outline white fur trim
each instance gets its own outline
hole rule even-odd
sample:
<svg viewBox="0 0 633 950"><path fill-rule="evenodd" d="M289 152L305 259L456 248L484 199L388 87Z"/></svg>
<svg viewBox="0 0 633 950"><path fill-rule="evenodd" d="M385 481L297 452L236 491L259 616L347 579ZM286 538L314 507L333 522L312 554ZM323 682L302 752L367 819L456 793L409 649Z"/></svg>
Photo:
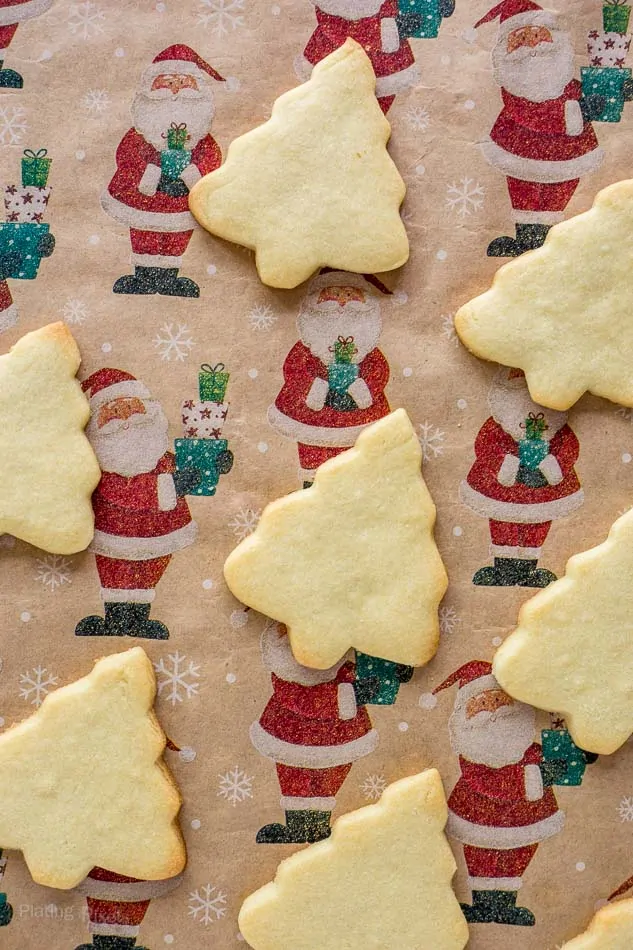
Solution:
<svg viewBox="0 0 633 950"><path fill-rule="evenodd" d="M113 589L101 588L101 598L104 603L141 603L148 604L154 601L156 592L154 588L140 589Z"/></svg>
<svg viewBox="0 0 633 950"><path fill-rule="evenodd" d="M567 134L573 137L579 136L582 132L584 128L584 121L579 100L572 99L566 101L564 113L565 117L565 126Z"/></svg>
<svg viewBox="0 0 633 950"><path fill-rule="evenodd" d="M183 261L182 255L178 256L143 254L138 254L131 252L130 260L133 266L146 267L181 268Z"/></svg>
<svg viewBox="0 0 633 950"><path fill-rule="evenodd" d="M280 799L280 805L284 811L293 811L304 810L330 812L335 808L336 802L336 797L313 797L315 798L282 796Z"/></svg>
<svg viewBox="0 0 633 950"><path fill-rule="evenodd" d="M513 209L513 218L516 223L534 223L546 225L552 225L564 220L564 212L530 211Z"/></svg>
<svg viewBox="0 0 633 950"><path fill-rule="evenodd" d="M157 492L159 509L162 511L171 511L175 509L178 501L173 474L165 472L158 475L157 480Z"/></svg>
<svg viewBox="0 0 633 950"><path fill-rule="evenodd" d="M328 768L350 763L373 752L378 742L378 732L373 729L360 738L345 743L329 746L303 746L284 741L270 734L263 729L258 721L251 724L250 733L251 742L261 754L277 763L302 768L315 769Z"/></svg>
<svg viewBox="0 0 633 950"><path fill-rule="evenodd" d="M108 190L101 194L101 206L105 213L127 227L142 230L149 230L168 233L194 230L199 226L189 211L170 213L161 213L144 211L130 207L112 196Z"/></svg>
<svg viewBox="0 0 633 950"><path fill-rule="evenodd" d="M297 442L309 445L347 448L353 446L360 434L369 424L337 428L330 428L307 425L284 414L274 404L269 407L268 414L268 423L283 436Z"/></svg>
<svg viewBox="0 0 633 950"><path fill-rule="evenodd" d="M156 194L157 187L161 177L161 167L152 163L148 163L139 183L138 189L143 195L152 196Z"/></svg>
<svg viewBox="0 0 633 950"><path fill-rule="evenodd" d="M497 476L499 483L506 487L511 486L515 484L520 465L520 461L519 457L510 454L506 454L503 461Z"/></svg>
<svg viewBox="0 0 633 950"><path fill-rule="evenodd" d="M193 543L197 533L197 524L192 521L186 525L168 534L154 537L128 537L110 534L96 529L89 548L93 553L116 559L133 560L148 560L168 555Z"/></svg>
<svg viewBox="0 0 633 950"><path fill-rule="evenodd" d="M89 934L134 938L138 936L140 932L140 927L135 925L129 925L110 923L97 923L89 922Z"/></svg>
<svg viewBox="0 0 633 950"><path fill-rule="evenodd" d="M544 792L544 787L541 770L537 764L527 764L524 770L524 786L527 801L532 802L540 800L543 796Z"/></svg>
<svg viewBox="0 0 633 950"><path fill-rule="evenodd" d="M468 887L473 891L489 891L494 890L513 891L518 891L522 885L522 879L519 877L502 877L494 878L472 877L469 876L467 880Z"/></svg>
<svg viewBox="0 0 633 950"><path fill-rule="evenodd" d="M509 18L499 25L499 40L503 38L507 38L511 32L524 26L544 26L553 28L557 28L558 22L554 13L546 10L531 10L525 12L516 14Z"/></svg>
<svg viewBox="0 0 633 950"><path fill-rule="evenodd" d="M117 882L99 880L88 876L74 889L75 893L94 899L121 902L135 902L159 897L176 889L182 883L183 874L168 879L155 881Z"/></svg>
<svg viewBox="0 0 633 950"><path fill-rule="evenodd" d="M370 407L373 401L371 392L365 381L361 377L357 377L349 387L347 391L360 409L365 409Z"/></svg>
<svg viewBox="0 0 633 950"><path fill-rule="evenodd" d="M390 75L381 77L377 77L375 93L378 98L392 95L418 84L421 78L419 67L414 63L404 69Z"/></svg>
<svg viewBox="0 0 633 950"><path fill-rule="evenodd" d="M510 850L538 843L557 834L562 830L565 820L564 812L558 811L550 816L532 824L509 827L496 827L473 823L449 811L449 815L446 830L449 835L462 843L481 848L500 850Z"/></svg>
<svg viewBox="0 0 633 950"><path fill-rule="evenodd" d="M350 651L333 666L325 670L314 669L303 666L296 661L292 653L289 637L279 637L276 631L276 624L272 623L264 628L260 644L264 668L286 682L295 683L305 686L321 685L333 681L342 665L353 657Z"/></svg>
<svg viewBox="0 0 633 950"><path fill-rule="evenodd" d="M556 457L550 453L542 460L538 467L539 469L550 485L558 485L563 479L563 473Z"/></svg>
<svg viewBox="0 0 633 950"><path fill-rule="evenodd" d="M486 496L472 488L467 482L463 481L460 486L459 492L461 501L479 515L494 520L520 524L531 524L542 523L560 518L568 515L582 505L584 501L584 491L580 489L572 494L546 502L530 504L522 504L500 501Z"/></svg>
<svg viewBox="0 0 633 950"><path fill-rule="evenodd" d="M126 380L110 385L100 390L90 397L89 401L91 412L102 405L122 397L137 397L144 400L151 398L150 392L144 384L137 380Z"/></svg>
<svg viewBox="0 0 633 950"><path fill-rule="evenodd" d="M400 38L397 25L395 18L389 18L385 17L380 23L381 43L382 52L391 53L397 51L400 45Z"/></svg>
<svg viewBox="0 0 633 950"><path fill-rule="evenodd" d="M511 177L529 182L554 183L576 179L596 170L601 164L604 158L604 151L599 147L575 158L564 161L550 161L525 158L506 151L490 139L481 145L485 159L504 174Z"/></svg>
<svg viewBox="0 0 633 950"><path fill-rule="evenodd" d="M0 312L0 333L1 333L11 328L17 324L19 315L16 305L12 304Z"/></svg>
<svg viewBox="0 0 633 950"><path fill-rule="evenodd" d="M382 6L381 0L374 0L371 7L366 1L359 5L358 0L312 0L315 6L323 12L330 15L348 20L355 21L376 15Z"/></svg>
<svg viewBox="0 0 633 950"><path fill-rule="evenodd" d="M201 70L195 63L185 60L166 60L150 64L143 72L141 82L141 86L146 87L151 86L151 82L159 76L169 74L192 75L202 83L210 86L213 81L213 77L205 71Z"/></svg>
<svg viewBox="0 0 633 950"><path fill-rule="evenodd" d="M191 190L196 183L201 180L202 176L198 168L195 164L191 163L183 169L179 177L185 184Z"/></svg>
<svg viewBox="0 0 633 950"><path fill-rule="evenodd" d="M473 696L477 696L486 691L493 689L500 689L499 684L495 677L491 674L481 676L459 688L458 695L458 702L461 704Z"/></svg>
<svg viewBox="0 0 633 950"><path fill-rule="evenodd" d="M357 706L354 688L351 683L339 683L337 691L337 701L339 714L342 720L351 720L357 715Z"/></svg>
<svg viewBox="0 0 633 950"><path fill-rule="evenodd" d="M52 5L55 0L26 0L28 1L16 5L0 9L0 26L4 26L22 22L33 17L39 16L47 11Z"/></svg>
<svg viewBox="0 0 633 950"><path fill-rule="evenodd" d="M317 377L314 380L306 397L306 404L311 410L318 411L324 407L329 388L327 380Z"/></svg>
<svg viewBox="0 0 633 950"><path fill-rule="evenodd" d="M501 546L492 544L491 547L493 556L497 558L510 558L531 560L540 558L541 548L524 547L514 546Z"/></svg>

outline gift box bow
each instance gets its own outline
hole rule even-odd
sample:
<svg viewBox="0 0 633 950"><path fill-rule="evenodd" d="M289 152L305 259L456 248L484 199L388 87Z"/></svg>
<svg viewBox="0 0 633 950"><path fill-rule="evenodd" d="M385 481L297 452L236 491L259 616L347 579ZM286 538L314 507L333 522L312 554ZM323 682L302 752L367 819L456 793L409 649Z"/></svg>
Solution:
<svg viewBox="0 0 633 950"><path fill-rule="evenodd" d="M18 186L10 183L3 188L6 221L13 223L42 223L49 201L51 190L50 186L45 187L31 186Z"/></svg>

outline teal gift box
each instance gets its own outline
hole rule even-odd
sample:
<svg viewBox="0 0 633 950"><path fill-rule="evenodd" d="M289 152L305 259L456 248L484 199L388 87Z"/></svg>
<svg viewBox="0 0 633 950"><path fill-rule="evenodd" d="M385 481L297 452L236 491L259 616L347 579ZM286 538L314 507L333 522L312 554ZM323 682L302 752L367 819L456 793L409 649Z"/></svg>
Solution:
<svg viewBox="0 0 633 950"><path fill-rule="evenodd" d="M543 730L541 736L543 757L544 761L565 760L568 766L566 775L555 784L563 786L580 786L586 769L586 760L584 754L574 743L569 733L565 730Z"/></svg>
<svg viewBox="0 0 633 950"><path fill-rule="evenodd" d="M539 438L533 439L528 439L530 438L519 441L519 456L521 464L531 470L537 469L540 464L549 453L549 443L544 440Z"/></svg>
<svg viewBox="0 0 633 950"><path fill-rule="evenodd" d="M342 362L336 362L328 365L328 382L329 388L339 393L346 393L352 383L358 378L359 372L359 368L357 364Z"/></svg>
<svg viewBox="0 0 633 950"><path fill-rule="evenodd" d="M233 460L232 455L228 449L228 441L224 439L192 439L182 438L175 440L176 468L180 470L191 468L197 468L201 472L202 480L199 486L189 494L201 496L213 496L216 491L220 475L225 474L231 469Z"/></svg>
<svg viewBox="0 0 633 950"><path fill-rule="evenodd" d="M439 11L439 0L399 0L399 9L402 14L410 13L419 14L422 18L422 23L419 29L410 35L415 38L436 38L439 33L442 18Z"/></svg>
<svg viewBox="0 0 633 950"><path fill-rule="evenodd" d="M4 222L0 224L0 253L5 254L16 251L20 256L20 262L15 271L7 276L15 279L35 279L37 275L42 256L37 249L41 238L49 233L50 225L30 222L23 223Z"/></svg>
<svg viewBox="0 0 633 950"><path fill-rule="evenodd" d="M581 78L583 95L587 96L597 94L605 97L606 103L602 113L597 117L596 121L607 122L620 122L624 105L623 87L626 80L631 78L633 71L629 68L607 67L581 67Z"/></svg>
<svg viewBox="0 0 633 950"><path fill-rule="evenodd" d="M185 168L191 163L191 151L183 149L167 148L161 152L161 171L167 177L174 180L180 177Z"/></svg>
<svg viewBox="0 0 633 950"><path fill-rule="evenodd" d="M372 705L394 705L399 691L400 683L396 675L397 663L357 652L356 659L356 676L358 680L362 680L378 676L381 684L378 693L368 702Z"/></svg>

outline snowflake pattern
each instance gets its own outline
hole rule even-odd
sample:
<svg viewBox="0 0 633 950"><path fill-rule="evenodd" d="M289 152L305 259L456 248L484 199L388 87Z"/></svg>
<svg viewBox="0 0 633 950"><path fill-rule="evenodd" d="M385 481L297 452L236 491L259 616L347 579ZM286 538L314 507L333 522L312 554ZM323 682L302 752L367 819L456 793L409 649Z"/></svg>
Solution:
<svg viewBox="0 0 633 950"><path fill-rule="evenodd" d="M248 508L240 508L228 524L228 527L232 529L238 540L242 540L254 531L258 523L261 513L259 510L255 510Z"/></svg>
<svg viewBox="0 0 633 950"><path fill-rule="evenodd" d="M82 325L89 315L87 306L83 300L76 298L69 298L62 309L62 314L67 324L74 325Z"/></svg>
<svg viewBox="0 0 633 950"><path fill-rule="evenodd" d="M452 634L460 621L460 619L453 607L446 605L442 605L439 610L439 625L441 634Z"/></svg>
<svg viewBox="0 0 633 950"><path fill-rule="evenodd" d="M178 703L182 703L184 699L189 699L199 693L200 666L179 653L168 654L167 659L161 658L154 666L157 677L157 688L158 694L174 706Z"/></svg>
<svg viewBox="0 0 633 950"><path fill-rule="evenodd" d="M100 114L106 111L110 105L110 98L108 93L102 89L90 89L82 98L81 102L86 111L90 113Z"/></svg>
<svg viewBox="0 0 633 950"><path fill-rule="evenodd" d="M626 407L620 407L615 410L617 416L618 415L621 416L624 420L630 422L633 426L633 409Z"/></svg>
<svg viewBox="0 0 633 950"><path fill-rule="evenodd" d="M202 924L206 926L225 916L226 912L227 895L214 885L207 884L189 894L188 903L189 915Z"/></svg>
<svg viewBox="0 0 633 950"><path fill-rule="evenodd" d="M412 107L405 112L405 117L408 124L413 130L422 132L428 129L430 122L430 116L428 110L420 105L416 107Z"/></svg>
<svg viewBox="0 0 633 950"><path fill-rule="evenodd" d="M265 304L254 306L248 314L248 320L253 330L262 330L266 331L271 329L277 319L277 316L270 305Z"/></svg>
<svg viewBox="0 0 633 950"><path fill-rule="evenodd" d="M382 775L376 774L368 774L360 787L365 799L369 801L375 801L379 799L384 791L387 785L386 779Z"/></svg>
<svg viewBox="0 0 633 950"><path fill-rule="evenodd" d="M43 586L52 591L56 589L72 582L72 563L68 558L58 555L47 555L35 559L37 568L36 576Z"/></svg>
<svg viewBox="0 0 633 950"><path fill-rule="evenodd" d="M456 331L454 321L454 314L441 314L440 317L442 334L452 346L458 346L459 340Z"/></svg>
<svg viewBox="0 0 633 950"><path fill-rule="evenodd" d="M17 147L22 145L23 138L28 129L26 118L26 111L23 107L14 105L7 105L0 107L0 145L7 147Z"/></svg>
<svg viewBox="0 0 633 950"><path fill-rule="evenodd" d="M621 822L633 822L633 795L623 797L620 802L618 808L619 817Z"/></svg>
<svg viewBox="0 0 633 950"><path fill-rule="evenodd" d="M219 788L217 795L223 798L234 807L249 798L252 798L252 788L253 778L248 775L236 765L232 770L218 776L220 780Z"/></svg>
<svg viewBox="0 0 633 950"><path fill-rule="evenodd" d="M50 688L56 686L58 682L58 677L53 675L46 667L38 666L31 670L20 675L19 680L20 684L19 695L26 701L37 707L41 705L46 695L50 692Z"/></svg>
<svg viewBox="0 0 633 950"><path fill-rule="evenodd" d="M93 37L104 32L105 12L95 3L90 0L85 0L85 2L73 3L70 4L68 19L68 25L71 32L75 35L84 40L88 40Z"/></svg>
<svg viewBox="0 0 633 950"><path fill-rule="evenodd" d="M482 208L484 199L484 189L479 183L470 178L462 178L458 184L454 183L447 185L447 194L446 201L447 205L450 210L455 210L459 217L465 217Z"/></svg>
<svg viewBox="0 0 633 950"><path fill-rule="evenodd" d="M200 11L197 15L199 23L205 27L209 27L216 36L221 37L228 35L231 31L244 25L243 9L245 0L199 0Z"/></svg>
<svg viewBox="0 0 633 950"><path fill-rule="evenodd" d="M162 360L171 361L171 360L184 361L189 354L195 343L191 336L188 327L184 324L178 324L176 329L174 323L165 323L154 339L154 346L160 353Z"/></svg>
<svg viewBox="0 0 633 950"><path fill-rule="evenodd" d="M425 422L418 425L418 438L422 449L423 459L427 462L442 455L444 449L443 444L445 437L445 433L426 420Z"/></svg>

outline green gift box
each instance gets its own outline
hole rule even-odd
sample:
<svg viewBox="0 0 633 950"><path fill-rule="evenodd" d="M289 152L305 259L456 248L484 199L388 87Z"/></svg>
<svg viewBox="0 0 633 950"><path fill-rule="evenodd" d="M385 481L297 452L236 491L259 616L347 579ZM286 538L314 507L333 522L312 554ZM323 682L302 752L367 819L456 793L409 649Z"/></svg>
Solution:
<svg viewBox="0 0 633 950"><path fill-rule="evenodd" d="M19 253L20 261L13 273L6 275L14 279L36 279L42 256L38 249L41 238L50 232L50 224L2 222L0 226L0 252L4 254L15 252Z"/></svg>
<svg viewBox="0 0 633 950"><path fill-rule="evenodd" d="M439 0L400 0L399 5L399 12L402 14L412 13L422 17L422 21L420 27L409 35L415 38L435 38L438 36L442 19L439 8Z"/></svg>
<svg viewBox="0 0 633 950"><path fill-rule="evenodd" d="M346 337L339 336L333 347L328 348L334 353L335 362L339 363L350 363L357 351L353 337Z"/></svg>
<svg viewBox="0 0 633 950"><path fill-rule="evenodd" d="M161 170L164 175L171 179L177 179L191 162L191 151L175 148L167 148L161 152Z"/></svg>
<svg viewBox="0 0 633 950"><path fill-rule="evenodd" d="M25 149L21 162L21 174L23 186L31 186L44 187L47 185L52 159L47 158L47 149L43 148L36 152L30 149Z"/></svg>
<svg viewBox="0 0 633 950"><path fill-rule="evenodd" d="M633 76L631 68L606 67L581 67L581 77L583 96L598 94L604 96L606 101L603 111L595 121L608 122L620 122L624 105L624 98L623 89L625 81Z"/></svg>
<svg viewBox="0 0 633 950"><path fill-rule="evenodd" d="M192 439L183 438L175 440L176 467L179 471L184 469L195 468L201 472L202 480L198 487L189 494L200 496L213 496L216 492L220 476L227 473L231 470L233 462L233 454L228 448L228 441L224 439Z"/></svg>
<svg viewBox="0 0 633 950"><path fill-rule="evenodd" d="M342 362L336 362L328 365L328 382L329 388L339 393L346 393L352 383L358 378L359 372L359 368L357 364Z"/></svg>
<svg viewBox="0 0 633 950"><path fill-rule="evenodd" d="M186 123L182 123L178 124L174 122L170 126L166 135L168 147L170 149L184 149L186 141L189 137Z"/></svg>
<svg viewBox="0 0 633 950"><path fill-rule="evenodd" d="M631 7L626 3L621 0L615 0L611 3L606 3L603 7L603 28L605 32L611 32L623 34L627 32L631 13Z"/></svg>
<svg viewBox="0 0 633 950"><path fill-rule="evenodd" d="M541 735L543 759L545 762L557 760L563 760L567 762L567 772L556 784L563 786L580 786L586 769L586 760L583 752L576 746L567 730L560 730L543 730Z"/></svg>
<svg viewBox="0 0 633 950"><path fill-rule="evenodd" d="M223 363L219 363L214 366L207 364L202 364L200 368L199 377L199 396L200 400L222 403L225 399L230 374L224 371L225 367Z"/></svg>
<svg viewBox="0 0 633 950"><path fill-rule="evenodd" d="M356 661L356 676L358 681L376 677L380 680L380 688L376 695L368 702L372 705L393 705L396 700L400 686L400 682L396 675L397 663L357 652Z"/></svg>

